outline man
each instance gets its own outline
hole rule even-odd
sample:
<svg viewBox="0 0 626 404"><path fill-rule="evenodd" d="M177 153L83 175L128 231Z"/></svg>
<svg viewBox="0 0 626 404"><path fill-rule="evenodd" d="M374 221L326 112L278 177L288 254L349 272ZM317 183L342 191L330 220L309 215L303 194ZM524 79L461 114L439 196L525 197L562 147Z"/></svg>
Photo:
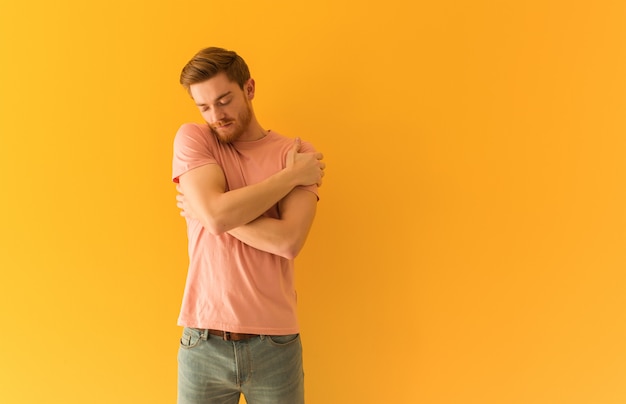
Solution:
<svg viewBox="0 0 626 404"><path fill-rule="evenodd" d="M271 130L265 130L258 122L251 104L255 94L255 84L243 59L234 52L219 48L207 48L197 53L182 70L180 82L188 91L206 121L206 125L188 123L181 126L174 140L173 179L180 193L176 200L187 222L190 260L179 321L184 328L179 350L178 403L237 403L242 393L249 404L291 404L304 402L302 355L297 318L293 260L303 246L315 215L318 194L325 168L321 155L307 143L287 138Z"/></svg>

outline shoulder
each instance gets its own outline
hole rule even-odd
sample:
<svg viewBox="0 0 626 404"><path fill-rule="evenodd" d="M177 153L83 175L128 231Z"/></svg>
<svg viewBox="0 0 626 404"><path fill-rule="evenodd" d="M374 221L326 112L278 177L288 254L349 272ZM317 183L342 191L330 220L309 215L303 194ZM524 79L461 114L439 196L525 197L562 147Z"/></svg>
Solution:
<svg viewBox="0 0 626 404"><path fill-rule="evenodd" d="M273 141L280 145L281 149L286 151L290 150L294 143L296 138L288 137L272 130L269 132L272 137ZM301 138L301 147L300 151L305 153L310 152L315 152L316 150L312 143Z"/></svg>
<svg viewBox="0 0 626 404"><path fill-rule="evenodd" d="M184 123L179 128L175 135L174 142L175 147L188 147L194 145L202 145L205 147L210 147L216 143L217 143L213 135L210 131L207 125L203 125L196 123Z"/></svg>
<svg viewBox="0 0 626 404"><path fill-rule="evenodd" d="M206 134L209 133L208 128L206 128L206 125L201 125L197 123L183 123L179 128L176 133L175 139L194 138L205 137Z"/></svg>
<svg viewBox="0 0 626 404"><path fill-rule="evenodd" d="M301 145L301 152L316 152L316 150L312 143L309 142L303 139Z"/></svg>

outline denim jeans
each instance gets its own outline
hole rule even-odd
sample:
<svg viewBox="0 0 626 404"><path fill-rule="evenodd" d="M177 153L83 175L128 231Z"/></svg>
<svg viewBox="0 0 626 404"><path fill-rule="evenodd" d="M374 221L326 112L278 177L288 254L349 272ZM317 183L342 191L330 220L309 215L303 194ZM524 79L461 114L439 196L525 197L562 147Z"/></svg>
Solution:
<svg viewBox="0 0 626 404"><path fill-rule="evenodd" d="M240 341L226 341L219 337L211 335L205 330L184 328L178 355L178 404L235 404L239 402L240 394L244 395L248 404L304 404L304 377L302 363L302 348L299 334L280 336L267 336L263 335Z"/></svg>

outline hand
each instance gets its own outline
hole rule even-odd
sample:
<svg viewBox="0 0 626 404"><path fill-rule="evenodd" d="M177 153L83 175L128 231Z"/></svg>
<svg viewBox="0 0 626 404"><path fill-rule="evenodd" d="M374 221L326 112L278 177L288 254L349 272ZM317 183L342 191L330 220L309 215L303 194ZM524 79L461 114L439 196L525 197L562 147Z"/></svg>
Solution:
<svg viewBox="0 0 626 404"><path fill-rule="evenodd" d="M193 211L187 202L186 198L182 192L181 186L177 184L176 189L178 193L176 197L177 203L177 207L181 210L180 215L191 219L197 219Z"/></svg>
<svg viewBox="0 0 626 404"><path fill-rule="evenodd" d="M315 184L318 186L322 186L322 178L324 175L325 163L321 161L323 158L323 154L318 152L312 153L300 153L301 143L300 138L296 138L292 147L287 155L286 168L293 170L296 174L298 185L311 185Z"/></svg>

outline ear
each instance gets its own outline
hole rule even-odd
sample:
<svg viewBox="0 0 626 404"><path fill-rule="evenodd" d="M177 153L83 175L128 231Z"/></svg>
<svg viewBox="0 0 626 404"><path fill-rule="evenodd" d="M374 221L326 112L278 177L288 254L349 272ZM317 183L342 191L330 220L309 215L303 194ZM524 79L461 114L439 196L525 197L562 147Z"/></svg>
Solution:
<svg viewBox="0 0 626 404"><path fill-rule="evenodd" d="M253 100L255 93L255 83L254 79L250 78L245 84L244 86L244 90L245 94L249 100Z"/></svg>

